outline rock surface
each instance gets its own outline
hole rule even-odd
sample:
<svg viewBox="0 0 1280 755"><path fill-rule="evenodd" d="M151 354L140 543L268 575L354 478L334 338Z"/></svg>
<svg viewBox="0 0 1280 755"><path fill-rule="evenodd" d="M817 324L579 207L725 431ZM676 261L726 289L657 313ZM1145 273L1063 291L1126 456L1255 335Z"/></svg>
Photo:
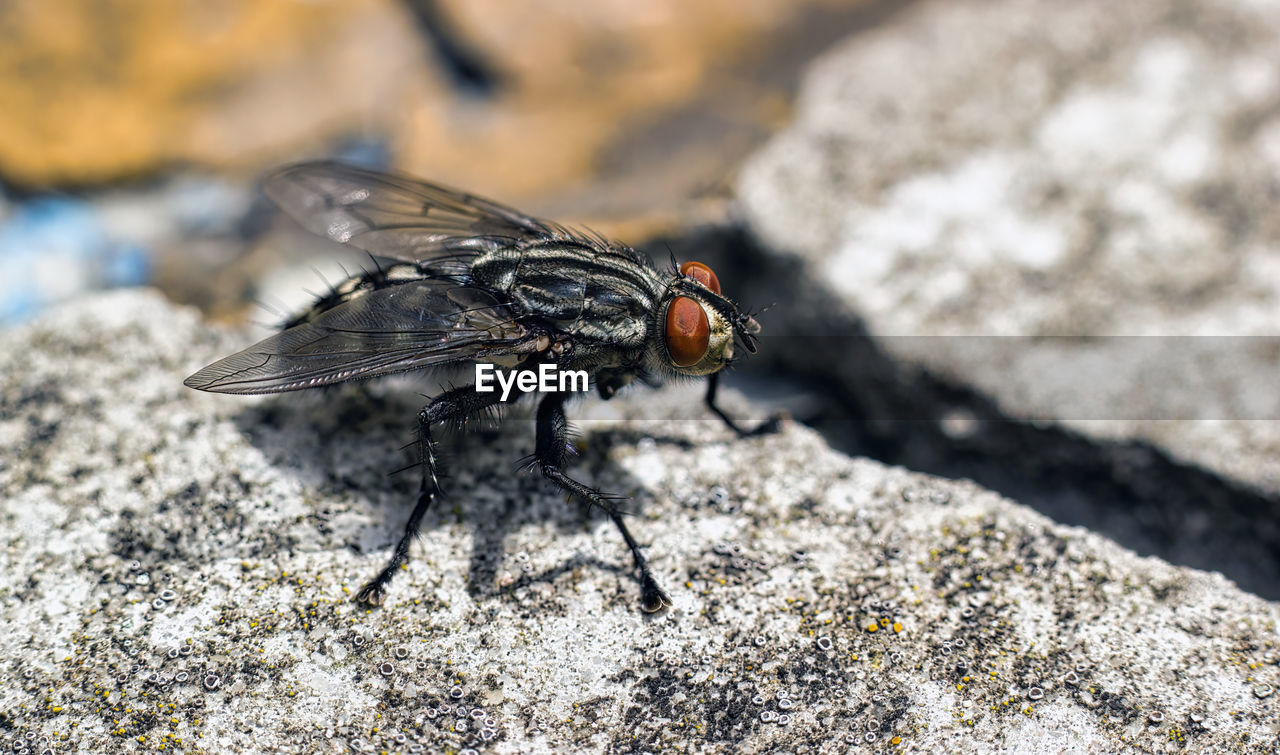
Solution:
<svg viewBox="0 0 1280 755"><path fill-rule="evenodd" d="M391 382L315 395L251 398L200 395L180 385L188 372L244 343L244 334L220 334L145 290L88 299L0 337L0 613L7 631L0 640L0 740L86 752L163 748L190 751L463 748L495 752L669 749L843 751L860 742L883 751L1031 750L1260 751L1277 747L1280 606L1241 592L1220 576L1138 557L1096 534L1060 525L971 483L943 480L840 455L812 431L790 425L776 436L740 441L702 415L696 386L675 386L576 407L583 440L577 476L633 498L633 526L675 602L669 613L645 617L622 543L605 517L587 514L514 466L533 443L529 421L517 412L499 433L449 440L452 497L427 517L423 537L383 610L357 611L349 594L380 565L407 513L413 475L390 477L417 406L412 383Z"/></svg>
<svg viewBox="0 0 1280 755"><path fill-rule="evenodd" d="M1280 43L1280 6L1265 3L1164 0L1119 6L1103 0L923 3L823 57L809 72L795 125L772 141L744 170L740 191L747 222L767 245L802 260L807 280L863 319L866 329L889 355L983 392L1009 417L1050 420L1100 442L1143 440L1178 459L1275 496L1280 490L1280 393L1274 390L1280 310L1280 228L1274 211L1280 191L1280 82L1273 55ZM839 338L811 318L808 333Z"/></svg>

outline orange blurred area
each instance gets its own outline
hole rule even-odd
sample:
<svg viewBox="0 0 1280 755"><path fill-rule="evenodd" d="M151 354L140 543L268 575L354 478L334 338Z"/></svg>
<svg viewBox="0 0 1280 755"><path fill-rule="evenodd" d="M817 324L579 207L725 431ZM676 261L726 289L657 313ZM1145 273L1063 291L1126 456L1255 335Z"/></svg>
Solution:
<svg viewBox="0 0 1280 755"><path fill-rule="evenodd" d="M561 218L601 222L605 230L645 233L683 224L705 212L688 200L721 198L737 162L787 119L799 70L824 47L875 16L867 0L659 0L643 3L590 0L552 2L328 0L8 0L0 9L0 182L24 187L91 186L151 176L181 165L212 169L246 179L278 163L325 153L344 138L385 142L395 166L427 178L461 186ZM480 62L493 86L478 92L458 85L446 53L449 46Z"/></svg>
<svg viewBox="0 0 1280 755"><path fill-rule="evenodd" d="M0 121L0 171L7 180L25 185L93 184L143 175L182 162L245 168L277 151L295 149L318 131L346 127L362 114L379 118L380 97L398 94L401 85L389 82L410 64L404 48L412 39L388 13L393 7L380 2L176 2L152 0L101 3L90 0L19 0L0 6L0 31L9 42L0 49L0 102L8 116ZM395 66L381 51L401 58Z"/></svg>

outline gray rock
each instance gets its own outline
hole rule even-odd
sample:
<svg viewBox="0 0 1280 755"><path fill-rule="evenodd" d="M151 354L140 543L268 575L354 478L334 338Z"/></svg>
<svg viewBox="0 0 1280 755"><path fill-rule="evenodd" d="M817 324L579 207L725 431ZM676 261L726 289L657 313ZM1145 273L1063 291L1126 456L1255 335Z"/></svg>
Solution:
<svg viewBox="0 0 1280 755"><path fill-rule="evenodd" d="M203 395L180 385L185 374L244 342L143 290L88 299L0 337L0 618L0 743L85 753L153 748L205 751L475 748L502 752L661 749L844 751L859 743L916 751L1262 749L1275 746L1280 606L1241 592L1223 577L1141 558L1088 531L1058 525L971 483L945 480L840 455L812 431L792 425L776 436L740 441L702 414L696 384L634 392L615 402L584 401L575 413L585 441L576 475L634 499L635 528L676 605L656 618L641 614L627 555L607 518L585 513L513 466L533 443L528 419L516 416L497 434L452 440L452 498L429 515L413 560L380 611L356 610L349 594L379 567L407 514L413 475L390 477L417 407L412 381L393 381L317 394L251 398Z"/></svg>
<svg viewBox="0 0 1280 755"><path fill-rule="evenodd" d="M1266 3L1163 0L1139 3L975 0L919 4L821 58L808 73L795 124L771 142L743 171L739 192L750 229L769 246L803 261L809 286L821 287L865 320L866 329L892 357L979 390L1011 417L1048 420L1102 442L1144 440L1180 460L1272 494L1280 491L1280 395L1275 389L1280 315L1280 229L1274 208L1280 191L1280 76L1273 62L1280 45L1280 6Z"/></svg>

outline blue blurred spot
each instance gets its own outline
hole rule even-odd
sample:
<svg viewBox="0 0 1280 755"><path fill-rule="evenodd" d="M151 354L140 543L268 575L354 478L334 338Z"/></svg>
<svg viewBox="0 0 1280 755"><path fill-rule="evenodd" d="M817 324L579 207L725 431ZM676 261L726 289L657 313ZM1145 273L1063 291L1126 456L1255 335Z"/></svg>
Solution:
<svg viewBox="0 0 1280 755"><path fill-rule="evenodd" d="M123 244L118 247L107 257L104 267L104 280L108 286L135 286L142 285L150 281L151 267L151 257L149 252L144 246L137 244Z"/></svg>
<svg viewBox="0 0 1280 755"><path fill-rule="evenodd" d="M0 219L0 325L9 325L29 319L50 304L68 299L87 291L122 285L137 285L148 281L150 270L150 255L145 247L131 240L110 238L93 204L76 198L47 196L35 198L11 205L9 217Z"/></svg>
<svg viewBox="0 0 1280 755"><path fill-rule="evenodd" d="M32 317L38 308L36 298L28 291L9 292L6 286L0 286L0 324L11 324L24 321Z"/></svg>
<svg viewBox="0 0 1280 755"><path fill-rule="evenodd" d="M341 144L334 152L334 158L339 161L367 168L384 170L388 168L392 156L387 141L367 138L358 138Z"/></svg>

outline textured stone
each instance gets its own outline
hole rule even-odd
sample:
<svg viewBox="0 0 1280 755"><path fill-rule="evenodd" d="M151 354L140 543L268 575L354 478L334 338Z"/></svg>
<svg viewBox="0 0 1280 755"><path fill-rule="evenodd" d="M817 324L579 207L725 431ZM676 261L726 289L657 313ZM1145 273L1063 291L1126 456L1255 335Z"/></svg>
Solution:
<svg viewBox="0 0 1280 755"><path fill-rule="evenodd" d="M410 379L319 393L257 398L202 395L180 385L190 370L245 343L246 334L216 332L153 294L138 290L87 299L0 337L0 639L0 742L31 736L34 748L99 752L143 746L198 751L460 748L505 752L662 749L844 751L858 741L893 750L1262 750L1275 746L1280 606L1241 592L1222 577L1140 557L1084 530L1060 525L979 487L842 456L811 431L790 424L779 435L740 441L702 413L696 384L575 405L582 441L576 476L633 498L634 528L675 603L663 616L643 616L625 550L608 519L568 503L514 465L533 443L528 415L516 414L496 433L448 440L451 496L427 517L422 539L382 610L358 611L349 596L381 563L407 514L414 475L391 476L420 400ZM742 397L729 394L732 411L751 413Z"/></svg>

